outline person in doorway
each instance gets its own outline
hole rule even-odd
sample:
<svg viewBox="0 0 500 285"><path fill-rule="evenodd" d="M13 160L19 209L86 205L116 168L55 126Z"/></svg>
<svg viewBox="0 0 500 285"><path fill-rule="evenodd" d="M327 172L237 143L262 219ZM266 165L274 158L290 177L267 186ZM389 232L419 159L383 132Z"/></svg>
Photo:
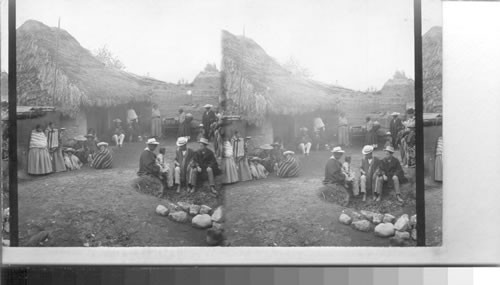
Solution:
<svg viewBox="0 0 500 285"><path fill-rule="evenodd" d="M365 127L367 132L366 134L365 141L365 145L371 145L373 146L377 144L377 134L374 129L374 123L370 116L366 117L366 123Z"/></svg>
<svg viewBox="0 0 500 285"><path fill-rule="evenodd" d="M299 175L300 169L300 165L293 151L287 151L283 152L284 159L280 161L277 165L277 176L280 177L285 178L292 177L296 177Z"/></svg>
<svg viewBox="0 0 500 285"><path fill-rule="evenodd" d="M135 120L138 124L138 121L139 123L138 116L132 105L129 105L129 107L127 111L127 123L130 124Z"/></svg>
<svg viewBox="0 0 500 285"><path fill-rule="evenodd" d="M113 132L112 139L117 147L121 147L123 146L123 142L125 137L125 133L121 125L121 120L117 118L118 119L113 120L113 121L115 124Z"/></svg>
<svg viewBox="0 0 500 285"><path fill-rule="evenodd" d="M195 153L192 149L187 147L188 141L187 137L179 137L176 143L177 147L176 154L174 162L174 184L176 187L176 192L180 194L182 185L186 185L188 193L192 192L192 189L195 185L194 181L190 180L191 176L194 155Z"/></svg>
<svg viewBox="0 0 500 285"><path fill-rule="evenodd" d="M372 145L365 145L362 150L363 157L361 162L360 173L360 190L363 195L363 201L366 201L367 191L372 192L374 188L373 185L375 182L377 172L380 164L380 160L375 156L373 154L374 149ZM356 196L358 195L355 191L354 194Z"/></svg>
<svg viewBox="0 0 500 285"><path fill-rule="evenodd" d="M99 150L93 154L91 160L90 167L97 169L107 169L112 168L112 155L108 148L108 143L106 142L100 142L96 145L99 147Z"/></svg>
<svg viewBox="0 0 500 285"><path fill-rule="evenodd" d="M178 111L178 117L175 119L177 120L179 125L178 130L177 137L184 137L186 136L184 130L184 124L186 116L186 114L182 108L181 107Z"/></svg>
<svg viewBox="0 0 500 285"><path fill-rule="evenodd" d="M205 138L209 140L210 140L212 136L211 127L212 124L217 121L217 117L215 113L211 109L213 106L209 104L204 105L205 111L203 114L202 119L202 124L204 125L205 133Z"/></svg>
<svg viewBox="0 0 500 285"><path fill-rule="evenodd" d="M151 176L160 179L160 168L156 162L156 156L155 151L159 144L157 140L153 138L147 140L146 144L147 146L141 154L139 161L139 170L137 173L138 176Z"/></svg>
<svg viewBox="0 0 500 285"><path fill-rule="evenodd" d="M400 113L396 112L394 112L391 114L392 118L390 122L390 131L392 138L392 145L395 149L398 145L398 132L405 128L404 127L400 118L399 117Z"/></svg>
<svg viewBox="0 0 500 285"><path fill-rule="evenodd" d="M348 120L345 115L345 113L341 112L338 119L338 145L348 147L350 146L349 131L349 124Z"/></svg>
<svg viewBox="0 0 500 285"><path fill-rule="evenodd" d="M297 139L297 143L298 147L302 154L305 154L303 155L308 156L310 154L310 150L312 145L312 140L308 134L308 129L305 127L303 127L299 129L299 135Z"/></svg>
<svg viewBox="0 0 500 285"><path fill-rule="evenodd" d="M201 147L195 153L193 161L196 171L192 171L191 176L192 174L191 181L197 184L199 177L202 180L208 180L210 188L210 190L213 194L217 194L215 187L215 178L220 172L215 156L212 150L208 149L209 142L207 138L202 138L199 142ZM196 191L193 187L191 192Z"/></svg>
<svg viewBox="0 0 500 285"><path fill-rule="evenodd" d="M66 170L61 144L61 134L60 130L56 128L52 122L49 123L45 131L47 138L48 149L51 156L53 172L61 172Z"/></svg>
<svg viewBox="0 0 500 285"><path fill-rule="evenodd" d="M152 110L151 129L151 136L156 138L159 139L162 137L162 125L161 114L158 106L156 103L152 105Z"/></svg>
<svg viewBox="0 0 500 285"><path fill-rule="evenodd" d="M39 175L48 174L53 171L51 158L48 149L48 145L47 138L39 123L31 133L29 141L28 162L28 174L33 175Z"/></svg>
<svg viewBox="0 0 500 285"><path fill-rule="evenodd" d="M393 146L389 146L384 149L386 155L380 163L379 170L377 175L374 199L377 201L381 201L383 186L387 184L393 186L396 194L396 197L399 202L403 202L403 199L401 198L400 185L406 181L404 174L404 172L398 159L393 156L394 150Z"/></svg>

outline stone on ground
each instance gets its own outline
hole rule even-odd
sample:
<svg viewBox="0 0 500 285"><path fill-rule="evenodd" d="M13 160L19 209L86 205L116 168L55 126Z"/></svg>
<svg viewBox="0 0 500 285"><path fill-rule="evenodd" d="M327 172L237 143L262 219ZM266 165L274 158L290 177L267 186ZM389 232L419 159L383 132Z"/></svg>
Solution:
<svg viewBox="0 0 500 285"><path fill-rule="evenodd" d="M384 215L379 213L375 213L375 216L374 214L372 222L377 225L378 224L382 223L383 221Z"/></svg>
<svg viewBox="0 0 500 285"><path fill-rule="evenodd" d="M409 240L410 238L410 233L406 231L402 232L404 231L397 231L395 234L395 236L401 239L405 240Z"/></svg>
<svg viewBox="0 0 500 285"><path fill-rule="evenodd" d="M214 212L211 217L212 221L219 223L223 221L223 211L222 206L219 206Z"/></svg>
<svg viewBox="0 0 500 285"><path fill-rule="evenodd" d="M164 204L169 211L170 212L175 212L181 210L181 208L177 205L176 204L169 201L165 201Z"/></svg>
<svg viewBox="0 0 500 285"><path fill-rule="evenodd" d="M216 246L222 243L224 239L222 230L214 229L215 228L211 228L207 230L206 243L211 246Z"/></svg>
<svg viewBox="0 0 500 285"><path fill-rule="evenodd" d="M174 221L179 223L183 223L187 222L189 218L187 213L183 211L176 211L178 212L173 212L168 215L169 218Z"/></svg>
<svg viewBox="0 0 500 285"><path fill-rule="evenodd" d="M406 246L409 244L405 240L395 236L389 239L390 243L391 246L395 246L400 247Z"/></svg>
<svg viewBox="0 0 500 285"><path fill-rule="evenodd" d="M413 230L412 228L411 234L411 238L416 241L417 239L417 230L415 227Z"/></svg>
<svg viewBox="0 0 500 285"><path fill-rule="evenodd" d="M361 210L360 212L363 217L364 218L369 221L372 222L373 220L373 218L376 213L375 213L371 211Z"/></svg>
<svg viewBox="0 0 500 285"><path fill-rule="evenodd" d="M198 215L200 211L200 205L196 205L194 204L190 206L189 210L189 214L195 216L193 215Z"/></svg>
<svg viewBox="0 0 500 285"><path fill-rule="evenodd" d="M382 222L385 223L394 223L395 219L396 219L395 216L394 216L390 214L386 213L383 218Z"/></svg>
<svg viewBox="0 0 500 285"><path fill-rule="evenodd" d="M405 231L409 229L409 218L407 214L403 214L396 222L394 225L397 231Z"/></svg>
<svg viewBox="0 0 500 285"><path fill-rule="evenodd" d="M375 235L382 237L389 237L394 235L395 233L394 225L391 223L380 223L374 228Z"/></svg>
<svg viewBox="0 0 500 285"><path fill-rule="evenodd" d="M344 213L342 213L339 217L339 222L343 223L341 224L350 225L352 222L352 218L348 215Z"/></svg>
<svg viewBox="0 0 500 285"><path fill-rule="evenodd" d="M177 202L177 204L183 211L188 212L189 212L189 209L191 205L190 203L179 201L181 202Z"/></svg>
<svg viewBox="0 0 500 285"><path fill-rule="evenodd" d="M199 213L202 214L211 214L212 208L206 205L201 205Z"/></svg>
<svg viewBox="0 0 500 285"><path fill-rule="evenodd" d="M214 222L212 224L212 228L219 230L224 230L223 224Z"/></svg>
<svg viewBox="0 0 500 285"><path fill-rule="evenodd" d="M32 236L28 241L26 245L26 246L30 246L34 247L38 246L50 238L50 235L48 231L42 231Z"/></svg>
<svg viewBox="0 0 500 285"><path fill-rule="evenodd" d="M156 213L159 215L163 216L167 216L169 212L168 208L162 205L158 205L156 209Z"/></svg>
<svg viewBox="0 0 500 285"><path fill-rule="evenodd" d="M417 223L417 218L416 213L414 216L413 214L410 218L410 220L409 224L411 228L415 228Z"/></svg>
<svg viewBox="0 0 500 285"><path fill-rule="evenodd" d="M192 220L192 226L196 228L208 228L212 226L212 221L210 215L206 214L199 214L201 215L196 215Z"/></svg>
<svg viewBox="0 0 500 285"><path fill-rule="evenodd" d="M4 246L8 246L6 247L10 246L10 240L2 240L2 245Z"/></svg>
<svg viewBox="0 0 500 285"><path fill-rule="evenodd" d="M352 223L352 226L357 230L361 231L366 232L370 231L371 225L371 223L369 221L365 220L359 220L361 221L356 221Z"/></svg>

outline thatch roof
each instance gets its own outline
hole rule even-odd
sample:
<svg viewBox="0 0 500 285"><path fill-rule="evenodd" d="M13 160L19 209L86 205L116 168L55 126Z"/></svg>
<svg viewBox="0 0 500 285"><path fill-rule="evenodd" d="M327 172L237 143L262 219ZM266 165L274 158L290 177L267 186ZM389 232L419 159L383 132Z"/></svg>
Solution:
<svg viewBox="0 0 500 285"><path fill-rule="evenodd" d="M340 96L353 94L353 90L330 86L305 78L294 75L279 64L272 58L252 39L242 36L236 36L226 31L222 31L222 52L223 56L222 65L223 94L222 98L230 112L240 115L251 123L259 124L263 122L268 114L295 115L321 110L337 110Z"/></svg>
<svg viewBox="0 0 500 285"><path fill-rule="evenodd" d="M127 103L133 101L148 101L152 85L161 81L143 77L108 67L92 55L90 51L82 47L74 37L64 30L47 26L37 21L29 20L17 29L17 91L18 104L25 105L50 105L55 106L66 115L75 116L81 107L96 106L110 106Z"/></svg>
<svg viewBox="0 0 500 285"><path fill-rule="evenodd" d="M423 49L423 86L424 112L442 112L442 28L437 26L432 28L424 34L422 41Z"/></svg>

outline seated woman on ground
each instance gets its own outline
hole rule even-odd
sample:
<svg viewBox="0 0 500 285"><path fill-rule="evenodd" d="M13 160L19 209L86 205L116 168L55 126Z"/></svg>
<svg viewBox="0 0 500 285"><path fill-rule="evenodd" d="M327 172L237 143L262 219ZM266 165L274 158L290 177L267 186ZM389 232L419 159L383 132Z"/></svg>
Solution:
<svg viewBox="0 0 500 285"><path fill-rule="evenodd" d="M79 159L74 153L75 153L75 149L71 148L66 148L63 153L65 165L67 170L76 170L80 169L83 164L82 163Z"/></svg>
<svg viewBox="0 0 500 285"><path fill-rule="evenodd" d="M111 153L108 148L108 143L104 142L101 142L96 145L99 147L99 150L92 155L91 158L90 166L93 168L98 169L107 169L112 168L112 157Z"/></svg>
<svg viewBox="0 0 500 285"><path fill-rule="evenodd" d="M288 177L295 177L299 175L300 170L300 166L298 161L295 157L295 153L292 151L286 151L282 154L284 155L284 159L279 162L277 168L277 176L285 178Z"/></svg>

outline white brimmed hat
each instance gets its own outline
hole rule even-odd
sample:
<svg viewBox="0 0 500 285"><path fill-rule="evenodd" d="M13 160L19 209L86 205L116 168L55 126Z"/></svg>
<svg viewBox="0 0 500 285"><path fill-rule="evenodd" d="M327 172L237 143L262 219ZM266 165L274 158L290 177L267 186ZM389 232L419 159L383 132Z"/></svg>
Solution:
<svg viewBox="0 0 500 285"><path fill-rule="evenodd" d="M204 143L202 144L208 145L209 143L209 141L205 138L200 138L199 143Z"/></svg>
<svg viewBox="0 0 500 285"><path fill-rule="evenodd" d="M214 107L210 104L207 104L202 107L206 108L210 108Z"/></svg>
<svg viewBox="0 0 500 285"><path fill-rule="evenodd" d="M179 137L177 140L176 145L178 146L182 146L187 144L188 143L188 139L185 137Z"/></svg>
<svg viewBox="0 0 500 285"><path fill-rule="evenodd" d="M293 155L296 153L292 151L286 151L282 153L284 154L282 155Z"/></svg>
<svg viewBox="0 0 500 285"><path fill-rule="evenodd" d="M106 142L101 142L97 143L98 148L99 147L102 146L106 146L110 145Z"/></svg>
<svg viewBox="0 0 500 285"><path fill-rule="evenodd" d="M387 151L393 153L395 152L394 148L391 146L389 145L385 147L384 150L385 151Z"/></svg>
<svg viewBox="0 0 500 285"><path fill-rule="evenodd" d="M343 149L339 146L335 147L334 147L331 152L334 153L343 153L346 151L342 150Z"/></svg>
<svg viewBox="0 0 500 285"><path fill-rule="evenodd" d="M397 112L394 112L390 115L393 116L398 116L401 114Z"/></svg>
<svg viewBox="0 0 500 285"><path fill-rule="evenodd" d="M123 121L121 119L117 118L113 120L113 122L117 122L121 123Z"/></svg>
<svg viewBox="0 0 500 285"><path fill-rule="evenodd" d="M374 149L373 146L369 145L365 145L362 150L362 154L365 155L373 152Z"/></svg>
<svg viewBox="0 0 500 285"><path fill-rule="evenodd" d="M146 143L146 144L151 145L159 145L159 143L155 138L151 138L147 140Z"/></svg>

